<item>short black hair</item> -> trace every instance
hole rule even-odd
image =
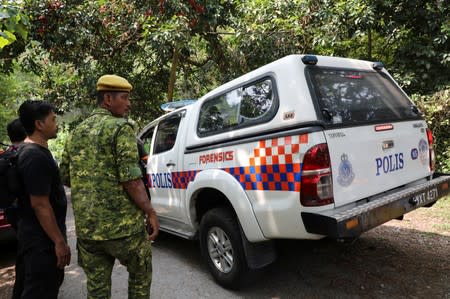
[[[115,98],[116,94],[123,92],[124,91],[110,90],[103,90],[101,91],[97,91],[97,104],[98,106],[102,104],[103,103],[105,94],[109,93],[113,95]]]
[[[105,93],[107,92],[103,91],[98,91],[97,94],[97,105],[101,105],[103,102]]]
[[[19,118],[17,118],[8,123],[7,128],[7,133],[11,142],[13,143],[15,142],[19,142],[23,141],[26,137],[26,133],[24,128]]]
[[[55,107],[51,104],[47,102],[43,101],[33,100],[26,100],[19,108],[19,118],[27,134],[28,135],[32,135],[35,130],[35,120],[44,120],[51,112],[55,112]]]

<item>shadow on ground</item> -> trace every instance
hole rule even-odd
[[[238,291],[225,290],[215,284],[209,274],[200,254],[198,242],[186,240],[162,233],[154,244],[154,282],[151,293],[156,298],[176,298],[181,294],[186,298],[450,298],[450,237],[389,225],[383,225],[365,234],[351,243],[340,243],[327,239],[316,241],[277,240],[276,244],[279,255],[277,261],[262,272],[256,281]],[[6,251],[2,250],[0,261],[0,298],[9,298],[14,277],[14,245]],[[66,269],[66,280],[74,282],[72,293],[67,287],[60,297],[75,299],[72,295],[77,294],[78,298],[85,298],[83,272],[74,263]],[[121,298],[122,294],[126,294],[125,286],[119,285],[113,298]],[[121,277],[120,281],[125,282],[127,278]]]
[[[450,298],[450,237],[442,235],[385,225],[372,230],[351,243],[341,243],[328,239],[317,241],[289,240],[278,240],[276,244],[279,258],[261,274],[255,282],[238,291],[231,292],[237,297],[252,298],[394,298]],[[198,242],[184,240],[165,234],[153,245],[163,252],[175,256],[199,271],[208,271],[201,258]]]

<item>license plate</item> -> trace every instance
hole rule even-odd
[[[438,197],[438,190],[435,186],[435,188],[430,189],[414,196],[413,199],[414,202],[417,202],[418,205],[423,205],[433,201],[437,199]]]

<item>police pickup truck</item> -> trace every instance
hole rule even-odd
[[[179,108],[151,122],[139,135],[148,154],[147,175],[151,200],[160,220],[162,230],[189,239],[199,238],[202,253],[214,278],[224,287],[237,288],[252,272],[273,262],[276,257],[273,239],[319,239],[327,236],[338,239],[354,238],[367,231],[392,219],[401,219],[403,215],[420,207],[428,207],[449,193],[450,176],[433,174],[435,160],[432,135],[420,112],[380,63],[340,58],[309,55],[291,55],[264,66],[223,85],[208,93],[191,105]]]

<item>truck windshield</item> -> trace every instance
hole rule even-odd
[[[385,74],[372,71],[349,70],[314,67],[308,68],[307,73],[312,85],[313,93],[317,101],[322,114],[326,120],[334,124],[350,124],[372,122],[381,122],[392,121],[416,118],[420,116],[418,111],[412,103],[394,82]]]

